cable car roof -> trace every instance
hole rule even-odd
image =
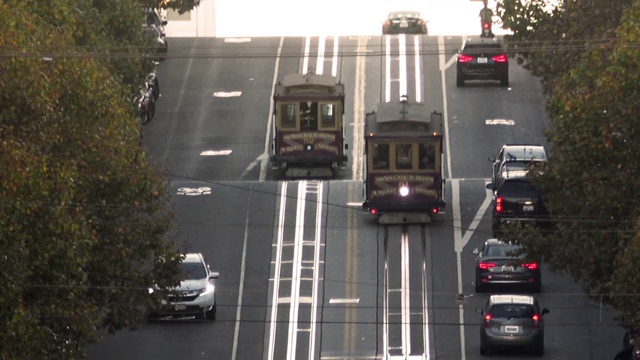
[[[367,136],[372,135],[380,136],[385,134],[389,135],[394,134],[399,135],[403,133],[411,137],[423,135],[427,133],[441,135],[443,130],[442,113],[428,112],[423,103],[413,103],[402,101],[401,102],[385,103],[380,103],[375,112],[368,113],[366,116],[366,132]]]

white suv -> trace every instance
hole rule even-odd
[[[183,279],[178,287],[172,290],[167,299],[162,301],[163,307],[161,312],[154,315],[177,316],[194,316],[198,319],[203,319],[214,320],[216,315],[215,279],[219,278],[219,272],[212,272],[200,253],[187,253],[181,264],[181,268],[183,275]]]

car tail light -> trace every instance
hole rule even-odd
[[[501,54],[499,55],[493,56],[492,59],[494,62],[501,63],[505,63],[509,60],[508,59],[506,54]]]
[[[494,263],[480,262],[479,264],[479,268],[483,270],[486,270],[494,267],[497,265]]]
[[[497,197],[495,201],[495,210],[497,213],[501,213],[503,210],[503,202],[505,200],[501,197]]]
[[[465,63],[473,61],[474,57],[469,55],[464,54],[460,54],[458,58],[458,62],[463,63]]]
[[[370,214],[375,215],[376,215],[378,211],[377,210],[376,208],[371,208],[370,210]]]
[[[492,318],[492,315],[490,314],[486,314],[484,318],[484,327],[486,328],[490,328],[490,322]]]
[[[535,314],[532,317],[532,318],[534,322],[534,328],[539,328],[540,316],[541,315]]]
[[[527,263],[520,265],[523,267],[525,267],[529,269],[530,270],[536,270],[538,268],[538,264],[535,262],[531,263]]]
[[[491,27],[491,23],[487,22],[484,22],[483,24],[483,28],[486,29],[490,29]]]
[[[439,213],[439,209],[438,207],[434,207],[433,209],[432,207],[432,214],[437,214]]]

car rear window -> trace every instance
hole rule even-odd
[[[511,180],[506,180],[504,181],[500,190],[500,195],[503,197],[521,197],[534,198],[538,196],[537,192],[533,186],[528,180],[524,179],[513,179]]]
[[[505,52],[504,48],[499,44],[466,44],[463,51],[466,52],[491,51],[494,52]]]
[[[518,245],[503,244],[499,245],[488,245],[486,252],[486,256],[504,257],[507,256],[518,256],[518,250],[522,247]]]
[[[533,306],[526,304],[496,304],[490,307],[489,313],[495,318],[531,318],[535,313]]]

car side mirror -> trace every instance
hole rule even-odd
[[[480,255],[480,250],[477,248],[476,248],[471,252],[476,255]]]
[[[496,157],[494,156],[489,156],[488,159],[489,162],[494,162],[496,161]]]
[[[487,188],[485,189],[494,190],[494,188],[495,188],[493,183],[491,183],[493,182],[489,183],[485,186]]]
[[[541,311],[541,315],[544,315],[550,312],[551,311],[547,308],[545,308]]]
[[[212,279],[218,279],[220,276],[219,272],[213,272],[211,273],[209,278]]]
[[[484,309],[482,308],[476,308],[475,310],[477,311],[475,312],[481,315],[484,315]]]

